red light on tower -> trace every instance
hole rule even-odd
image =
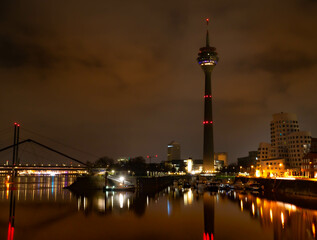
[[[159,155],[155,155],[156,159],[158,156]]]
[[[146,157],[149,158],[149,156]]]
[[[15,123],[14,121],[14,125],[17,125],[16,121]]]
[[[208,26],[209,20],[209,18],[206,18],[206,22]]]

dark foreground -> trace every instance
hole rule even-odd
[[[73,182],[73,177],[27,177],[21,178],[13,193],[9,191],[4,183],[4,178],[0,178],[0,239],[7,239],[9,230],[12,238],[17,240],[42,239],[107,239],[111,240],[124,239],[191,239],[242,239],[246,240],[251,239],[316,239],[316,227],[317,211],[312,209],[259,196],[238,192],[198,193],[191,189],[177,189],[169,187],[159,193],[154,194],[123,192],[109,192],[95,191],[77,195],[63,188]],[[10,199],[14,195],[15,200],[14,228],[9,228]]]

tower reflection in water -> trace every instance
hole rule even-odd
[[[215,212],[214,207],[215,201],[215,197],[212,193],[208,192],[204,192],[203,197],[203,202],[204,208],[203,206],[204,212],[204,229],[203,240],[214,240],[214,218]]]
[[[8,192],[9,190],[10,200],[9,216],[9,220],[8,233],[7,240],[12,240],[14,239],[14,235],[15,217],[15,212],[16,198],[14,189],[14,185],[12,184],[6,184],[7,190]]]

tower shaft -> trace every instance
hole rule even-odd
[[[213,171],[214,169],[214,149],[213,128],[212,107],[212,92],[211,77],[212,69],[208,70],[210,71],[204,71],[205,73],[205,85],[204,106],[204,135],[203,156],[203,170],[206,171]]]

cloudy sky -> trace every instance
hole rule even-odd
[[[173,139],[181,144],[182,157],[202,158],[204,75],[196,61],[198,49],[204,45],[205,31],[204,18],[210,17],[211,45],[216,47],[220,60],[213,73],[214,119],[215,151],[227,151],[231,162],[257,148],[260,141],[269,141],[269,122],[273,113],[282,112],[297,113],[301,130],[309,130],[315,137],[317,133],[317,93],[317,13],[317,0],[251,1],[214,0],[134,1],[75,0],[63,1],[20,0],[15,1],[3,0],[0,4],[0,130],[12,129],[13,122],[18,120],[26,131],[21,131],[21,138],[32,138],[71,154],[68,148],[55,145],[43,136],[92,154],[77,153],[77,157],[84,161],[105,155],[115,158],[122,156],[159,155],[159,160],[166,160],[166,146]],[[4,147],[12,142],[12,130],[10,134],[0,136],[0,146]]]

